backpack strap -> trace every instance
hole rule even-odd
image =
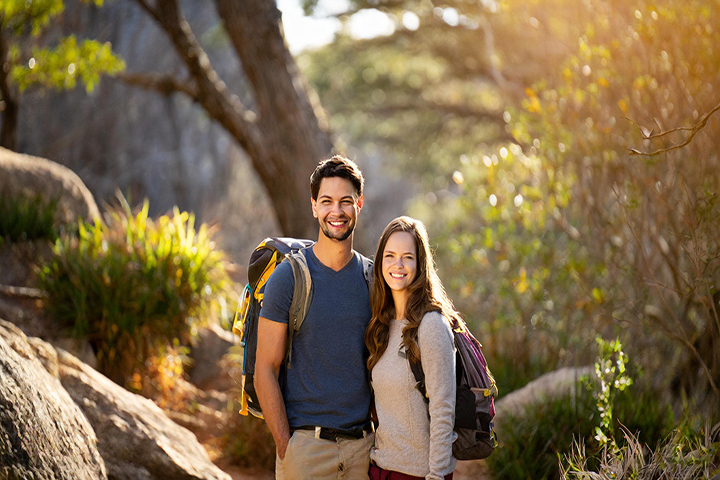
[[[374,272],[373,267],[374,261],[362,255],[361,256],[361,261],[362,259],[364,277],[366,282],[368,286],[369,291],[371,291],[372,285],[374,281]]]
[[[311,302],[312,290],[312,282],[306,258],[300,251],[287,254],[286,258],[290,263],[292,267],[294,278],[294,286],[293,299],[290,307],[289,314],[287,349],[285,361],[286,368],[290,368],[293,336],[300,328],[306,316]]]
[[[429,397],[428,399],[425,383],[425,377],[421,362],[414,362],[408,358],[409,364],[416,381],[416,387],[420,392],[422,396],[425,403],[429,403]]]

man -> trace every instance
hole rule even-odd
[[[266,285],[259,322],[255,382],[263,413],[277,446],[276,477],[282,479],[368,479],[369,451],[373,443],[373,434],[369,433],[369,413],[371,397],[365,365],[367,351],[364,342],[364,334],[371,315],[368,289],[361,255],[353,250],[353,233],[363,202],[363,176],[355,163],[339,155],[320,163],[311,177],[312,210],[319,223],[318,243],[301,251],[306,257],[312,280],[312,300],[303,324],[293,338],[291,368],[280,370],[286,352],[289,311],[293,295],[294,281],[291,265],[285,261],[277,267]]]

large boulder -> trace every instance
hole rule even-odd
[[[23,196],[32,198],[39,194],[46,200],[58,200],[58,206],[54,218],[56,225],[61,225],[76,222],[78,218],[91,220],[100,216],[98,208],[92,195],[80,178],[72,171],[66,167],[42,158],[16,153],[10,150],[0,147],[0,196],[13,198]]]
[[[94,431],[83,414],[64,389],[58,380],[45,370],[56,371],[57,365],[54,348],[36,338],[30,343],[25,335],[11,323],[0,319],[0,479],[100,479],[107,478],[105,466],[97,448],[97,441]]]
[[[59,376],[64,387],[84,412],[98,436],[98,449],[105,461],[110,479],[142,480],[147,479],[231,479],[228,475],[213,464],[193,433],[171,421],[162,410],[150,400],[127,391],[65,351],[58,349]]]
[[[495,428],[502,439],[502,424],[503,418],[520,416],[537,402],[574,392],[578,387],[580,378],[584,375],[593,375],[593,367],[566,367],[543,375],[532,381],[525,386],[502,397],[496,404]]]

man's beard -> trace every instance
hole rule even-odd
[[[341,232],[331,232],[327,222],[325,221],[321,222],[320,226],[323,233],[327,238],[333,239],[339,241],[343,241],[347,239],[351,236],[353,232],[355,227],[355,223],[348,219],[348,222],[345,230]]]

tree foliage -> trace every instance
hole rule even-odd
[[[342,33],[331,47],[306,55],[308,71],[337,127],[349,140],[398,157],[405,178],[424,180],[427,194],[417,200],[410,212],[426,220],[437,244],[440,270],[459,307],[481,329],[490,357],[515,366],[508,372],[590,361],[589,351],[596,334],[619,335],[635,359],[665,375],[656,379],[692,396],[705,406],[718,405],[720,376],[720,329],[717,275],[720,260],[718,190],[718,119],[711,115],[718,103],[720,12],[717,3],[672,0],[490,1],[353,1],[353,9],[378,8],[396,22],[393,35],[353,43]],[[478,112],[502,117],[499,124]],[[633,153],[660,150],[654,156]]]
[[[27,88],[34,87],[49,89],[65,90],[74,89],[79,79],[88,92],[92,92],[103,74],[114,75],[125,69],[125,62],[112,53],[110,44],[87,39],[80,42],[72,35],[61,39],[55,47],[41,47],[42,38],[41,34],[50,21],[60,15],[64,9],[63,0],[1,0],[0,5],[0,81],[0,93],[2,97],[2,132],[0,136],[0,145],[15,150],[17,119],[19,108],[19,97]],[[102,0],[91,0],[97,6],[102,6]]]

